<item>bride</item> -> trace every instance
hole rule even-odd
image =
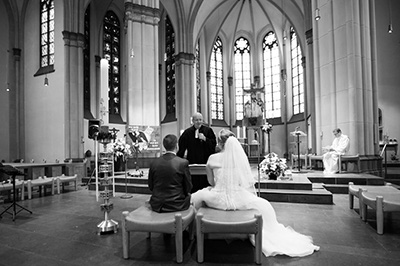
[[[260,211],[263,219],[262,244],[263,254],[266,256],[273,256],[282,254],[293,257],[300,257],[309,255],[319,250],[318,246],[314,245],[311,237],[299,233],[295,231],[290,227],[286,227],[278,222],[273,208],[269,201],[257,196],[254,185],[255,180],[252,175],[248,159],[235,135],[230,130],[222,129],[219,133],[219,144],[221,147],[221,152],[211,155],[208,160],[206,168],[208,180],[211,186],[198,191],[192,194],[191,200],[196,208],[200,208],[203,204],[209,207],[224,210],[241,210],[254,208]],[[254,246],[254,237],[250,239]]]

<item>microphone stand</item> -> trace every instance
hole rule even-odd
[[[120,197],[122,199],[129,199],[133,197],[132,195],[128,195],[127,186],[127,159],[128,159],[126,155],[123,155],[125,160],[124,159],[125,163],[125,194]]]

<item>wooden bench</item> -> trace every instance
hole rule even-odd
[[[303,161],[304,159],[304,168],[306,169],[311,168],[311,161],[310,156],[312,155],[304,154],[300,154],[300,163],[302,159]],[[291,163],[292,169],[294,169],[298,167],[298,159],[299,155],[293,154],[291,156]]]
[[[197,211],[196,218],[197,251],[198,261],[201,264],[204,260],[204,235],[212,233],[215,234],[255,234],[255,260],[256,264],[261,264],[262,252],[262,230],[263,222],[261,214],[256,209],[246,210],[239,210],[231,211],[219,210],[206,207],[202,207]]]
[[[314,155],[309,155],[310,170],[314,168],[314,164],[317,164],[317,165],[316,169],[317,168],[319,169],[318,165],[320,162],[322,166],[321,168],[323,169],[323,156],[321,155],[316,155],[312,154]]]
[[[18,195],[18,191],[21,191],[21,200],[24,200],[24,181],[17,179],[15,179],[15,187],[16,191],[13,191],[13,185],[12,180],[5,181],[7,182],[5,183],[0,183],[0,192],[4,191],[8,191],[8,197],[10,200],[11,193],[16,193],[16,197],[15,197],[16,199]]]
[[[353,172],[359,173],[361,172],[360,163],[360,158],[359,154],[355,155],[350,155],[344,154],[346,155],[339,155],[338,164],[338,169],[339,173],[341,173],[345,171],[347,172],[349,168],[349,164],[352,163],[356,166],[357,166],[357,170],[355,171],[350,171]],[[311,155],[309,156],[309,160],[310,168],[312,169],[314,165],[314,163],[318,164],[320,162],[322,165],[322,169],[323,167],[323,155]]]
[[[60,176],[56,177],[57,189],[57,194],[60,194],[61,189],[61,185],[63,189],[64,188],[64,184],[67,183],[74,182],[74,186],[76,191],[77,189],[77,174],[76,174],[72,176],[66,176],[63,174]]]
[[[362,208],[361,204],[360,195],[362,191],[377,192],[385,193],[400,192],[399,190],[392,186],[388,185],[383,186],[375,185],[377,186],[369,185],[354,185],[354,183],[353,182],[349,182],[348,192],[349,198],[349,208],[352,209],[354,208],[354,197],[357,197],[359,201],[359,211],[360,219],[362,216]]]
[[[46,186],[50,186],[51,188],[51,194],[54,195],[54,189],[55,181],[54,177],[51,177],[41,176],[36,179],[30,180],[25,181],[25,184],[23,184],[27,187],[28,195],[28,199],[31,199],[32,197],[32,191],[34,187],[39,187],[39,194],[41,197],[42,193],[42,189],[43,191],[43,195],[47,194],[46,193]],[[22,200],[24,200],[24,196],[22,196]]]
[[[183,231],[188,229],[192,240],[193,238],[192,229],[193,221],[195,217],[195,210],[192,205],[188,210],[176,212],[162,213],[153,212],[148,206],[142,206],[132,212],[124,211],[122,214],[122,236],[123,258],[128,259],[129,258],[130,232],[148,232],[148,237],[150,238],[152,232],[175,234],[176,255],[176,259],[179,264],[183,261]]]
[[[353,155],[348,155],[344,154],[346,155],[339,155],[339,173],[343,172],[344,171],[348,171],[349,167],[349,164],[352,163],[357,167],[357,170],[355,171],[353,170],[352,172],[360,173],[361,172],[360,167],[360,158],[359,154]],[[345,166],[344,168],[342,167]]]
[[[384,231],[384,214],[390,212],[400,212],[400,191],[394,192],[377,192],[361,191],[360,195],[360,199],[362,208],[362,217],[363,221],[367,221],[367,216],[368,206],[376,211],[376,215],[377,233],[382,235]]]

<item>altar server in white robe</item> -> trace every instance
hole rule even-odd
[[[333,130],[333,133],[335,137],[331,146],[329,146],[323,147],[324,155],[323,153],[324,174],[334,174],[338,172],[339,168],[338,164],[339,156],[344,154],[348,151],[349,145],[349,137],[343,134],[342,135],[341,129],[337,128]]]

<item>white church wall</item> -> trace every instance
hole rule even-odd
[[[10,147],[10,141],[4,141],[10,139],[10,105],[9,98],[12,91],[7,91],[9,80],[9,62],[12,56],[12,51],[8,51],[9,47],[9,29],[8,16],[3,1],[0,4],[0,32],[2,33],[2,37],[0,40],[0,58],[2,58],[2,64],[0,64],[0,79],[1,83],[0,88],[0,121],[2,121],[0,132],[0,139],[3,141],[0,141],[0,160],[10,161],[11,160],[9,151]]]
[[[63,2],[59,1],[55,1],[55,59],[54,72],[47,74],[49,86],[44,86],[45,75],[34,77],[40,65],[39,52],[39,21],[39,1],[30,1],[28,5],[25,20],[24,33],[24,43],[22,53],[24,60],[25,116],[25,160],[29,161],[33,159],[36,162],[61,160],[65,159],[64,145],[65,135],[64,129],[65,125],[65,105],[67,101],[65,97],[64,86],[64,43],[62,34],[63,26]]]

